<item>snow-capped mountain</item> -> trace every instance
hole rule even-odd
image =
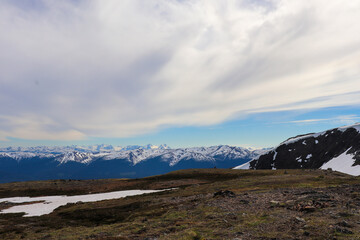
[[[336,128],[322,132],[302,135],[290,138],[283,142],[278,146],[257,157],[248,163],[235,168],[238,169],[243,169],[247,168],[254,169],[294,169],[298,168],[313,169],[319,168],[324,169],[333,168],[331,169],[353,175],[360,175],[360,122],[358,124]]]
[[[208,147],[202,147],[184,148],[172,149],[166,145],[157,146],[149,144],[145,146],[140,146],[114,147],[110,145],[78,146],[52,147],[47,147],[43,146],[37,147],[16,147],[0,148],[0,157],[7,157],[19,160],[36,157],[41,158],[53,158],[63,164],[69,161],[73,161],[87,164],[97,159],[102,158],[106,160],[125,159],[131,162],[135,165],[140,162],[152,158],[159,157],[173,165],[182,160],[187,160],[192,159],[198,161],[215,161],[220,159],[224,160],[229,159],[234,159],[251,158],[258,155],[259,150],[252,150],[245,148],[228,146],[224,145]]]
[[[141,177],[165,173],[169,171],[188,168],[207,168],[211,167],[230,168],[242,163],[246,162],[260,154],[262,150],[255,150],[246,148],[223,145],[208,147],[179,148],[173,149],[166,145],[155,146],[150,144],[145,146],[130,146],[124,147],[107,145],[82,146],[46,147],[47,146],[33,147],[14,147],[0,148],[0,182],[8,181],[29,180],[60,178],[72,178],[76,179],[91,178],[124,177]]]

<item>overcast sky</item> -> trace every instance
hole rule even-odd
[[[320,0],[305,1],[301,0],[284,1],[279,0],[57,0],[0,0],[0,145],[24,144],[117,142],[122,143],[163,142],[170,141],[174,146],[220,144],[271,145],[285,136],[307,130],[322,130],[337,124],[359,122],[360,95],[360,1]],[[258,139],[262,132],[267,132],[268,140]],[[280,123],[293,129],[285,133]],[[248,124],[255,124],[253,132],[248,132]]]

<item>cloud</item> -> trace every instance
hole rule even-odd
[[[138,0],[108,1],[95,0],[83,1],[30,0],[26,5],[15,1],[0,1],[0,109],[1,113],[0,138],[12,137],[28,139],[80,139],[88,137],[127,137],[147,133],[164,127],[179,126],[197,126],[217,124],[236,117],[257,112],[317,108],[360,104],[360,40],[359,17],[360,1],[351,2],[316,0],[312,2],[271,0],[229,0],[225,1],[209,0],[182,1],[178,0],[142,1]]]
[[[3,128],[7,130],[3,131],[0,131],[0,141],[7,141],[6,136],[10,136],[23,139],[32,140],[60,140],[58,139],[67,140],[83,140],[86,136],[79,131],[73,129],[69,129],[55,122],[51,119],[45,117],[39,118],[35,116],[27,115],[29,116],[17,117],[0,116],[0,123]]]
[[[350,125],[355,123],[359,121],[360,117],[356,115],[350,114],[352,115],[343,115],[331,118],[312,119],[305,119],[292,121],[286,122],[282,122],[285,123],[306,124],[322,123],[326,122],[336,124],[343,124]]]

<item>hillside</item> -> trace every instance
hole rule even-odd
[[[354,175],[360,175],[360,124],[353,125],[331,129],[323,132],[302,135],[291,138],[281,143],[276,147],[261,155],[244,167],[255,169],[325,169],[330,168],[334,170]]]
[[[207,169],[193,169],[173,172],[163,175],[140,179],[120,179],[64,181],[66,180],[27,182],[0,184],[0,197],[53,195],[66,194],[71,195],[132,189],[160,189],[177,188],[170,191],[89,203],[79,202],[60,207],[50,214],[37,217],[22,217],[22,214],[0,214],[0,239],[84,239],[125,240],[156,239],[161,240],[184,239],[358,239],[360,235],[360,217],[359,213],[360,199],[360,191],[359,178],[332,171],[322,170],[240,170]],[[9,208],[15,204],[1,202],[0,209]]]

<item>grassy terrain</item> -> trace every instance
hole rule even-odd
[[[133,189],[153,189],[178,188],[170,191],[97,202],[69,204],[56,209],[53,213],[38,217],[22,217],[22,214],[0,214],[0,239],[143,239],[283,239],[360,239],[360,178],[330,171],[312,170],[239,170],[209,169],[195,169],[178,171],[163,175],[139,179],[81,180],[62,180],[0,184],[0,197],[55,195],[66,194],[70,195]],[[0,208],[8,208],[10,204],[0,204]],[[222,190],[230,191],[213,195]]]

